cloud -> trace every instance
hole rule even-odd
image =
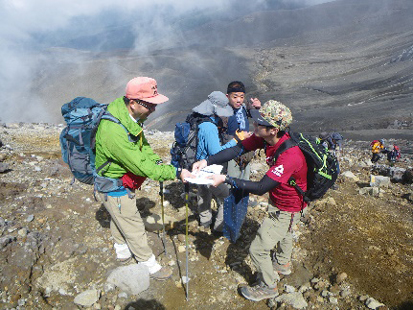
[[[50,52],[51,48],[61,47],[87,51],[91,50],[95,51],[117,49],[133,49],[145,54],[153,48],[158,48],[161,40],[164,48],[168,46],[167,37],[171,42],[183,37],[182,30],[216,18],[223,20],[232,16],[239,10],[244,11],[265,8],[272,0],[248,1],[244,0],[232,1],[211,0],[205,1],[181,0],[177,1],[165,0],[126,0],[122,1],[108,0],[93,1],[75,0],[0,0],[0,18],[2,22],[0,26],[0,99],[0,121],[48,122],[53,120],[47,110],[51,110],[33,87],[41,83],[52,83],[53,81],[42,80],[42,73],[58,64],[80,61],[74,53],[66,59],[56,57]],[[327,1],[317,0],[283,0],[279,3],[293,3],[316,4]]]

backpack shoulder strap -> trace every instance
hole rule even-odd
[[[287,139],[289,140],[284,141],[276,151],[273,156],[272,161],[274,165],[280,155],[285,151],[297,145],[298,144],[291,139]]]
[[[135,140],[133,140],[126,127],[115,117],[109,112],[105,110],[106,111],[103,111],[101,118],[102,119],[108,120],[120,125],[124,129],[128,136],[129,141],[131,142],[135,142]],[[97,131],[97,126],[96,129]]]
[[[282,153],[287,150],[295,146],[298,146],[298,143],[291,138],[283,142],[280,146],[276,151],[273,157],[273,163],[275,164],[276,161],[281,154]],[[291,176],[288,181],[289,185],[293,186],[297,191],[299,193],[303,196],[304,201],[309,202],[309,200],[304,191],[300,188],[296,182],[295,177]]]
[[[103,119],[111,121],[123,127],[123,128],[126,132],[128,136],[128,138],[131,142],[131,138],[128,131],[124,125],[115,117],[109,112],[105,109],[103,109],[100,113],[98,117],[98,124],[99,122]],[[92,139],[91,147],[93,151],[95,148],[96,140],[95,138],[98,127],[99,124],[93,129],[91,137],[92,137]],[[109,159],[100,166],[96,168],[96,172],[98,175],[100,171],[109,164],[111,163],[111,160]]]
[[[108,120],[121,125],[124,129],[128,132],[118,119],[108,112],[107,111],[106,109],[102,109],[99,114],[97,118],[97,122],[93,129],[92,128],[91,137],[91,149],[93,150],[95,147],[95,137],[101,120],[104,119]]]
[[[102,110],[101,115],[102,113],[101,118],[104,119],[120,124],[121,124],[120,121],[109,112],[106,110]]]

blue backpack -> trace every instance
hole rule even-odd
[[[106,192],[115,190],[121,186],[119,180],[101,177],[96,175],[100,170],[110,162],[108,161],[97,169],[95,166],[95,138],[97,129],[101,120],[106,119],[119,124],[123,126],[118,119],[111,115],[107,110],[107,104],[102,104],[98,103],[92,99],[83,97],[78,97],[70,102],[63,105],[61,111],[67,125],[62,131],[60,135],[60,142],[63,161],[68,164],[74,177],[72,183],[77,179],[81,182],[88,184],[94,184],[98,177],[98,190]]]

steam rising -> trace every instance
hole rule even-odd
[[[210,0],[202,2],[187,0],[174,1],[166,0],[125,0],[121,2],[112,0],[91,1],[69,0],[0,0],[0,17],[2,21],[0,28],[0,110],[0,122],[55,122],[63,99],[68,100],[80,95],[94,97],[98,99],[115,98],[122,94],[127,79],[124,75],[127,69],[134,73],[134,68],[123,68],[118,65],[110,65],[112,71],[106,75],[111,77],[112,89],[99,89],[106,77],[92,73],[96,66],[90,67],[90,60],[99,57],[99,52],[124,51],[126,55],[131,51],[142,57],[149,56],[156,50],[166,49],[178,41],[186,40],[184,31],[213,19],[224,20],[237,17],[236,12],[244,14],[257,10],[319,4],[328,1],[324,0],[286,0],[232,1]],[[66,86],[59,85],[59,92],[54,93],[56,78],[62,73],[70,75]],[[88,83],[80,82],[78,86],[76,76],[85,71],[90,72]],[[152,59],[148,57],[140,65],[150,66]],[[39,91],[40,86],[46,86],[46,93]],[[57,98],[49,102],[47,98]]]

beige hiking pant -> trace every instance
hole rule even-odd
[[[226,184],[222,183],[216,187],[204,185],[198,185],[198,193],[197,200],[199,217],[200,221],[200,225],[207,226],[211,225],[212,221],[212,216],[211,203],[213,195],[216,199],[217,205],[218,208],[213,229],[218,232],[223,232],[223,223],[224,219],[223,216],[224,199],[229,196],[229,190]]]
[[[281,253],[277,253],[277,260],[279,264],[285,264],[289,262],[291,258],[292,248],[292,228],[299,220],[301,216],[301,212],[293,213],[279,210],[276,212],[270,212],[268,216],[261,225],[254,240],[252,242],[249,250],[250,256],[258,272],[267,286],[272,287],[280,280],[278,274],[274,271],[270,252],[276,247],[279,241]]]
[[[137,207],[135,198],[131,199],[126,195],[119,197],[115,197],[107,196],[107,200],[105,200],[105,195],[99,192],[99,196],[105,207],[111,216],[110,228],[113,237],[116,244],[120,245],[127,244],[130,251],[135,257],[137,261],[141,262],[148,261],[153,254],[151,249],[148,244],[147,240],[147,236],[144,224]]]

